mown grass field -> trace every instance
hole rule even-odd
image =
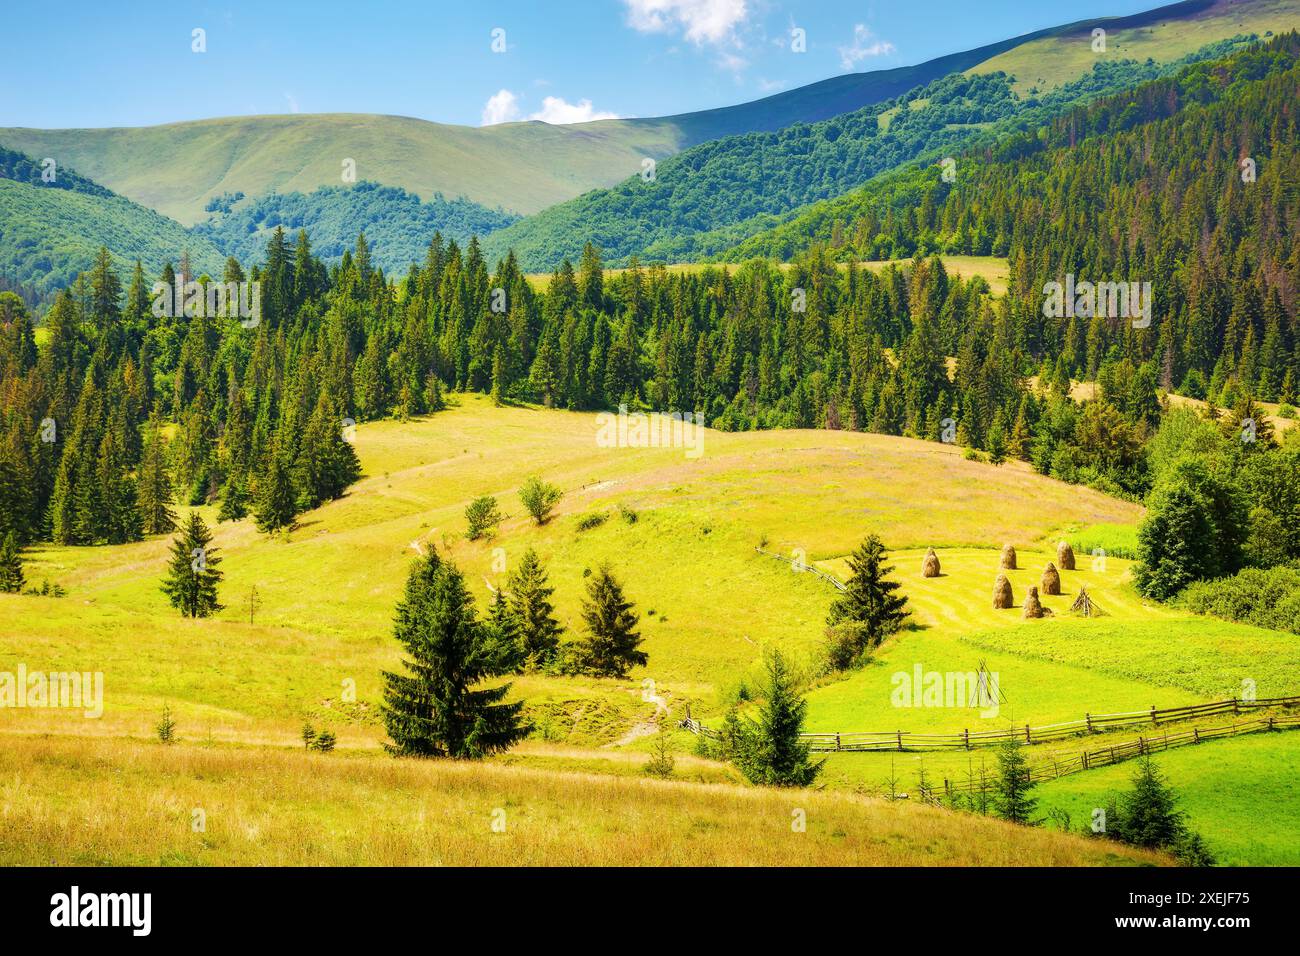
[[[216,526],[226,609],[210,620],[183,621],[158,590],[170,542],[163,538],[112,548],[38,548],[28,554],[28,577],[66,586],[64,599],[0,595],[0,669],[99,670],[105,674],[104,716],[96,721],[58,710],[6,710],[0,717],[5,749],[25,754],[0,772],[6,812],[31,815],[60,800],[62,782],[38,783],[22,760],[53,765],[93,786],[78,810],[146,829],[161,807],[145,790],[176,772],[173,760],[218,761],[215,774],[251,819],[262,811],[264,841],[195,857],[181,838],[164,830],[140,852],[195,862],[278,861],[374,862],[390,858],[326,836],[304,849],[294,824],[278,818],[295,801],[258,777],[320,769],[329,825],[399,828],[395,817],[350,821],[395,776],[444,771],[400,768],[380,755],[379,674],[399,661],[390,618],[416,547],[435,547],[461,565],[481,605],[527,547],[536,547],[549,570],[559,617],[576,637],[585,572],[608,560],[637,606],[650,663],[622,680],[523,675],[512,684],[536,730],[530,742],[484,767],[493,774],[577,772],[645,791],[641,767],[659,725],[642,683],[649,678],[679,718],[687,703],[705,722],[719,721],[744,684],[753,685],[764,648],[780,647],[811,675],[834,589],[755,548],[803,558],[842,578],[845,556],[870,531],[888,542],[913,611],[913,626],[890,640],[871,664],[843,679],[810,681],[808,730],[949,732],[1071,720],[1092,713],[1163,707],[1230,696],[1246,677],[1257,680],[1261,697],[1294,692],[1299,653],[1294,638],[1145,604],[1131,588],[1129,563],[1113,557],[1097,568],[1085,552],[1047,605],[1056,617],[1025,622],[1017,607],[1060,538],[1097,530],[1120,537],[1141,517],[1141,507],[1042,477],[1018,462],[998,467],[967,460],[951,446],[857,433],[806,431],[706,435],[698,459],[677,448],[602,448],[597,416],[524,407],[494,408],[485,398],[460,397],[457,406],[422,421],[362,424],[355,439],[365,476],[346,496],[309,514],[287,535],[267,539],[247,521]],[[894,675],[915,669],[972,672],[981,663],[998,674],[1005,701],[987,718],[966,707],[895,707]],[[956,779],[973,759],[963,754],[835,755],[823,779],[830,790],[879,792],[892,771],[909,790],[917,767]],[[515,489],[534,472],[566,490],[555,519],[539,528],[524,516]],[[734,770],[688,756],[694,738],[676,730],[678,785],[737,785]],[[482,493],[495,493],[508,517],[492,541],[465,541],[464,504]],[[1021,570],[1010,572],[1017,608],[994,612],[990,598],[1002,542],[1018,546]],[[300,764],[298,733],[305,718],[336,731],[340,753]],[[164,704],[174,711],[182,744],[160,756],[151,738]],[[43,829],[22,829],[10,858],[25,859],[58,829],[50,817]],[[859,846],[837,858],[833,840],[804,861],[896,861]],[[107,797],[127,758],[142,768],[134,799]],[[1108,616],[1083,621],[1067,611],[1082,585]],[[490,861],[476,845],[457,843],[454,850],[404,860]],[[920,558],[930,545],[939,549],[944,576],[923,579]],[[351,791],[333,776],[335,764],[366,769]],[[1300,830],[1283,828],[1274,842],[1298,853]],[[726,813],[709,860],[725,863]],[[575,845],[573,862],[617,861]],[[598,527],[579,530],[580,516],[606,514]],[[702,860],[675,843],[676,863]],[[259,601],[251,623],[246,599],[255,586]],[[1086,774],[1052,784],[1063,794]]]

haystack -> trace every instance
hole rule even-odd
[[[1044,608],[1041,604],[1037,587],[1031,587],[1028,590],[1023,609],[1023,617],[1027,619],[1033,619],[1042,618],[1051,614],[1050,610]]]
[[[993,605],[995,609],[1004,609],[1013,607],[1014,601],[1010,582],[1005,574],[1000,573],[996,579],[993,591]]]
[[[1075,556],[1071,546],[1067,541],[1063,540],[1058,543],[1057,549],[1058,557],[1057,564],[1061,570],[1075,570]]]
[[[1017,556],[1014,546],[1008,543],[1002,550],[1000,566],[1003,569],[1013,570],[1017,568]]]
[[[1041,582],[1041,590],[1043,595],[1061,595],[1061,585],[1060,576],[1054,564],[1048,561],[1043,572]]]
[[[924,558],[923,563],[923,576],[927,578],[939,577],[940,573],[940,562],[934,549],[930,548]]]

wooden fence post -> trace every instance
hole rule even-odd
[[[897,733],[897,751],[902,752],[903,748],[902,737],[902,733],[900,729]]]
[[[1088,733],[1092,733],[1093,731],[1092,723],[1090,714],[1086,713],[1085,716],[1086,729]]]
[[[970,746],[969,733],[969,729],[965,728],[963,732],[965,747],[968,751],[972,748]]]
[[[1026,724],[1025,729],[1026,743],[1028,744],[1032,743],[1031,734],[1031,729],[1029,724]]]
[[[1156,708],[1154,705],[1152,705],[1150,714],[1152,723],[1154,724],[1157,723]]]
[[[836,740],[835,748],[838,753],[841,749],[841,736],[838,731],[835,736]]]
[[[1199,728],[1193,727],[1193,737],[1194,743],[1199,744],[1200,740],[1199,735]]]

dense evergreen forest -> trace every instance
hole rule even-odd
[[[945,183],[937,170],[909,172],[813,210],[788,225],[744,244],[732,256],[781,255],[820,245],[837,261],[949,252],[1009,257],[1014,346],[1026,354],[1053,360],[1056,376],[1104,381],[1102,365],[1116,355],[1154,376],[1163,389],[1229,404],[1244,391],[1264,400],[1293,402],[1297,386],[1298,304],[1300,300],[1300,243],[1295,232],[1300,200],[1296,110],[1300,40],[1293,34],[1220,62],[1200,65],[1068,114],[1038,132],[1005,139],[996,150],[959,158],[955,183]],[[1152,328],[1142,329],[1096,317],[1044,318],[1043,286],[1069,274],[1095,281],[1151,281],[1155,299]]]

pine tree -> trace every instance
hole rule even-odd
[[[176,527],[175,514],[171,507],[173,496],[171,478],[166,460],[165,446],[155,421],[148,430],[137,483],[138,506],[141,520],[142,533],[152,535],[171,533]]]
[[[217,568],[222,559],[216,555],[217,549],[210,546],[213,536],[197,511],[192,511],[183,530],[173,541],[169,573],[161,587],[173,606],[177,608],[187,617],[208,617],[223,608],[218,602],[218,584],[224,575]]]
[[[20,550],[16,532],[11,529],[5,536],[0,547],[0,592],[11,593],[20,593],[25,585],[25,581]]]
[[[823,768],[824,761],[811,761],[810,746],[801,739],[807,704],[796,692],[794,678],[780,652],[773,649],[765,659],[766,685],[758,719],[737,733],[737,766],[752,783],[784,787],[806,787],[814,782]]]
[[[1032,817],[1037,805],[1037,800],[1029,795],[1034,785],[1028,764],[1018,737],[1012,734],[998,748],[998,776],[995,780],[991,804],[994,814],[1007,821],[1023,825],[1032,825]]]
[[[1107,808],[1106,831],[1109,836],[1131,845],[1154,849],[1174,847],[1186,834],[1185,815],[1177,808],[1177,797],[1149,754],[1139,759],[1130,790],[1120,795],[1118,801]]]
[[[547,573],[534,549],[528,547],[507,584],[509,609],[516,622],[526,662],[531,667],[540,667],[550,663],[557,651],[563,628],[555,617],[551,599],[554,589],[548,586]]]
[[[218,514],[218,522],[237,521],[247,516],[248,508],[247,493],[242,482],[233,474],[228,476],[220,491],[221,504]]]
[[[863,541],[848,560],[851,572],[844,595],[832,604],[826,622],[832,626],[853,622],[863,625],[870,645],[875,646],[899,629],[908,616],[906,599],[897,593],[901,585],[888,578],[894,569],[889,565],[887,552],[880,538],[873,534]]]
[[[272,534],[292,524],[298,512],[296,494],[287,469],[278,453],[272,452],[268,466],[259,483],[254,512],[255,521],[260,531]]]
[[[499,587],[494,593],[493,600],[490,606],[488,619],[489,641],[492,651],[490,656],[492,661],[491,670],[497,673],[506,673],[522,671],[525,661],[524,649],[517,620],[511,609],[503,591]]]
[[[384,690],[383,717],[391,742],[385,749],[397,756],[477,758],[507,749],[528,731],[518,718],[523,703],[501,703],[511,685],[473,689],[479,682],[496,675],[490,629],[478,621],[461,573],[431,551],[412,565],[402,601],[397,605],[394,635],[406,651],[405,674],[383,673]]]
[[[649,660],[646,653],[638,649],[641,642],[641,635],[635,629],[639,619],[632,609],[634,605],[625,598],[622,588],[606,565],[594,574],[588,586],[588,597],[584,599],[582,613],[588,634],[580,645],[581,665],[584,671],[598,676],[625,677],[631,666],[645,666]]]

